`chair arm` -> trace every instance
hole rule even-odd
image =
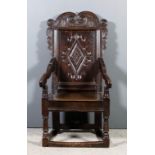
[[[46,87],[46,85],[48,78],[52,75],[50,74],[56,70],[56,58],[52,58],[49,63],[46,71],[42,76],[40,79],[39,84],[39,86],[45,89]]]
[[[105,80],[106,88],[111,88],[112,86],[112,82],[109,76],[107,74],[105,75],[104,75],[103,79]]]
[[[111,88],[112,86],[112,82],[110,78],[107,73],[106,67],[103,59],[102,58],[98,58],[100,71],[105,82],[106,88],[107,89]]]
[[[45,75],[44,73],[40,79],[39,84],[40,87],[45,88],[47,81],[46,73]]]

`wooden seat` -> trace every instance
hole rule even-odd
[[[96,102],[103,102],[103,93],[89,92],[83,92],[81,93],[77,92],[73,92],[67,93],[69,92],[63,92],[65,93],[61,92],[63,93],[59,93],[52,95],[54,94],[49,94],[49,100],[55,101],[59,101],[60,103],[60,101],[64,102],[66,101],[70,102],[72,101],[79,102],[83,101]]]
[[[48,26],[47,31],[48,47],[52,53],[52,57],[49,63],[46,71],[42,76],[39,83],[40,87],[42,87],[42,105],[43,127],[43,132],[42,145],[45,147],[51,146],[68,147],[109,147],[109,126],[110,104],[109,89],[112,86],[111,81],[107,73],[105,64],[102,55],[102,50],[105,50],[107,31],[107,20],[103,19],[100,20],[94,13],[88,11],[84,11],[77,14],[70,12],[66,12],[58,16],[56,20],[50,19],[47,21]],[[70,129],[78,129],[91,131],[94,130],[97,136],[101,137],[102,141],[76,142],[70,142],[52,141],[51,137],[55,136],[66,129],[70,131]],[[94,121],[93,125],[87,121],[87,116],[89,112],[93,112],[95,117]],[[48,80],[53,72],[52,81],[52,91],[48,93],[47,78]],[[52,132],[49,132],[48,120],[49,118],[49,112],[52,112]],[[60,120],[60,112],[63,112],[65,117],[63,124]],[[104,91],[102,88],[102,78],[104,81]]]
[[[102,93],[87,92],[83,93],[71,92],[73,93],[60,93],[53,95],[54,94],[49,94],[49,110],[51,109],[53,111],[68,111],[91,112],[98,111],[103,112],[103,102]],[[86,106],[86,104],[88,105],[90,106]]]

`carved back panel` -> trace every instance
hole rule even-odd
[[[89,80],[88,74],[92,69],[93,65],[95,61],[96,53],[96,35],[95,31],[67,31],[62,30],[60,31],[59,32],[59,37],[60,41],[59,44],[58,63],[61,69],[59,71],[59,77],[60,81],[65,82],[81,82],[94,81],[94,79]]]
[[[98,75],[98,67],[97,58],[101,56],[102,51],[105,47],[106,43],[107,28],[106,27],[107,23],[105,19],[99,20],[98,17],[93,13],[88,11],[84,11],[77,14],[70,12],[64,13],[57,17],[55,21],[51,19],[48,22],[48,28],[47,32],[48,38],[49,49],[53,51],[53,55],[57,60],[57,69],[56,73],[57,77],[56,81],[55,78],[53,83],[57,83],[58,89],[69,89],[73,90],[74,87],[77,90],[81,89],[81,90],[88,89],[97,90],[97,84],[101,85],[100,84],[100,78]],[[81,88],[82,85],[82,89]]]

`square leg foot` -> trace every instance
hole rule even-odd
[[[42,141],[42,146],[44,147],[48,147],[48,138],[43,138]]]

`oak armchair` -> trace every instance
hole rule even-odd
[[[105,50],[107,31],[107,22],[105,19],[99,20],[97,16],[93,13],[88,11],[84,11],[77,14],[71,12],[67,12],[62,14],[58,16],[56,20],[49,19],[47,23],[48,27],[47,32],[49,49],[52,51],[52,58],[49,63],[46,71],[41,78],[39,84],[42,89],[42,104],[43,126],[43,132],[42,145],[47,147],[48,146],[93,147],[109,147],[109,126],[110,104],[109,89],[112,85],[110,78],[107,74],[106,67],[104,61],[102,57],[102,50]],[[87,129],[89,130],[94,129],[97,136],[101,137],[102,140],[98,141],[80,142],[68,142],[52,141],[51,138],[65,129],[70,129],[65,123],[63,124],[60,123],[60,112],[75,112],[82,113],[95,112],[95,121],[93,125],[89,123],[85,124],[75,123],[72,127],[75,129]],[[52,112],[52,116],[53,128],[52,132],[49,132],[48,127],[48,122],[49,112]],[[53,72],[52,81],[52,92],[48,92],[47,81],[51,76]],[[102,78],[105,82],[104,90],[102,90]],[[102,113],[103,115],[103,124],[102,121]]]

